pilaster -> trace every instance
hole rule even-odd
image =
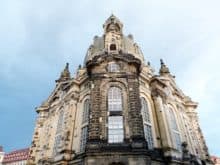
[[[143,122],[141,114],[141,107],[139,89],[139,83],[137,79],[135,78],[128,78],[128,88],[129,92],[128,97],[129,111],[129,119],[131,138],[134,141],[145,141],[143,129]]]
[[[100,115],[100,102],[101,98],[100,87],[101,80],[97,79],[93,81],[91,92],[91,109],[89,121],[88,138],[87,144],[87,148],[88,150],[93,148],[97,148],[100,138],[100,131],[101,133],[100,127],[101,129],[99,121]]]
[[[152,96],[154,102],[156,113],[158,125],[159,126],[160,138],[162,148],[167,149],[171,148],[170,139],[170,134],[168,130],[169,130],[168,125],[166,121],[166,117],[165,110],[163,104],[162,97],[158,94],[156,94]]]

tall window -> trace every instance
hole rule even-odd
[[[120,89],[116,87],[111,87],[108,92],[108,110],[111,111],[122,111],[122,94]]]
[[[62,141],[61,134],[63,125],[64,121],[63,123],[64,117],[64,112],[62,109],[59,114],[59,118],[58,119],[56,132],[54,146],[53,151],[53,155],[56,155],[58,152],[60,146],[61,148],[60,144],[61,146],[61,139]]]
[[[142,96],[141,101],[142,108],[141,111],[143,120],[144,130],[145,138],[148,144],[148,148],[151,149],[153,149],[153,141],[152,130],[152,126],[150,117],[148,105],[145,99]]]
[[[169,117],[170,125],[172,133],[173,140],[175,145],[175,147],[177,150],[181,151],[181,140],[180,135],[177,124],[175,116],[173,111],[170,107],[169,110]]]
[[[85,147],[87,139],[88,131],[88,126],[86,126],[82,128],[81,133],[80,146],[80,150],[81,152],[85,151]]]
[[[56,133],[59,134],[61,132],[63,124],[64,115],[64,111],[61,111],[59,115],[59,117],[57,125],[57,129]]]
[[[88,122],[89,117],[89,113],[90,103],[89,99],[86,99],[84,103],[83,114],[82,119],[82,123],[84,123]]]
[[[119,143],[123,142],[124,136],[123,118],[122,113],[122,93],[120,88],[116,87],[111,87],[108,92],[108,109],[109,113],[108,122],[108,142],[111,143]]]
[[[53,151],[53,155],[57,155],[57,153],[58,153],[61,142],[61,134],[57,134],[55,137],[55,139]]]
[[[88,99],[87,98],[84,102],[83,107],[82,122],[83,126],[81,130],[81,134],[80,145],[80,150],[81,152],[85,151],[85,147],[87,139],[88,131],[88,124],[89,116],[90,104],[90,100]]]

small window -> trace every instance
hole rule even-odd
[[[53,154],[53,155],[57,155],[58,154],[58,150],[60,146],[62,140],[61,135],[64,123],[64,117],[65,119],[64,112],[65,111],[61,110],[59,116],[58,120],[57,125],[56,133],[54,141]],[[47,127],[49,127],[48,125]],[[43,150],[42,151],[43,153]]]
[[[90,100],[88,99],[87,98],[84,102],[84,106],[83,110],[82,121],[83,126],[81,130],[81,134],[80,145],[80,151],[83,152],[85,151],[86,141],[87,143],[88,128],[89,116],[90,104]]]
[[[115,44],[111,44],[110,47],[110,51],[112,51],[116,50],[116,45]]]
[[[109,63],[108,66],[108,72],[118,72],[120,69],[119,65],[115,63]]]

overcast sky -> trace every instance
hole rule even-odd
[[[73,76],[79,64],[82,64],[87,49],[92,42],[94,35],[103,35],[102,25],[112,12],[124,23],[124,34],[133,34],[135,40],[142,49],[146,61],[150,61],[157,73],[159,66],[159,59],[162,57],[174,76],[175,74],[177,83],[181,89],[195,101],[199,102],[198,112],[200,120],[201,127],[205,137],[211,154],[220,156],[220,128],[220,110],[218,105],[220,96],[220,20],[220,1],[218,0],[141,0],[134,1],[122,0],[101,1],[95,0],[82,0],[78,1],[68,0],[63,1],[57,0],[0,0],[0,113],[0,143],[7,152],[16,149],[27,147],[30,145],[32,138],[36,116],[35,107],[39,106],[49,95],[55,86],[55,81],[59,76],[61,71],[64,67],[66,62],[69,62],[72,74]]]

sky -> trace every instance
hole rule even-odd
[[[79,64],[83,64],[83,60],[87,50],[92,41],[94,36],[103,34],[102,26],[106,19],[113,13],[124,23],[124,35],[133,34],[135,40],[141,48],[144,54],[145,60],[150,62],[157,73],[160,64],[159,59],[162,58],[170,70],[172,74],[176,76],[176,82],[181,89],[195,101],[200,103],[197,110],[199,116],[200,124],[211,155],[215,155],[220,156],[220,133],[219,128],[220,122],[219,118],[220,112],[218,104],[220,96],[220,74],[219,70],[220,64],[220,0],[186,0],[182,1],[172,0],[139,0],[135,1],[121,0],[113,0],[109,1],[101,0],[82,0],[78,1],[68,0],[63,1],[57,0],[0,0],[0,113],[0,143],[6,152],[27,147],[30,145],[37,115],[35,111],[35,107],[39,106],[49,95],[55,87],[55,81],[64,67],[66,62],[69,62],[72,76],[74,76]]]

